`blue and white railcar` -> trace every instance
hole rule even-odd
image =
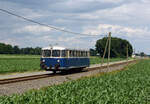
[[[57,71],[61,71],[70,69],[75,68],[83,68],[88,67],[90,62],[89,57],[90,55],[88,50],[71,49],[63,48],[64,47],[53,46],[55,47],[50,47],[42,48],[42,56],[40,60],[42,62],[40,63],[41,69],[43,69],[56,72]]]

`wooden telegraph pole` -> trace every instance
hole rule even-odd
[[[108,40],[109,40],[107,37],[107,43],[106,41],[105,49],[103,55],[103,56],[101,63],[101,67],[103,65],[106,52],[108,44]]]
[[[111,44],[111,32],[109,32],[109,43],[108,52],[108,56],[107,65],[107,69],[109,69],[110,56],[110,52]]]
[[[126,53],[127,55],[127,63],[128,61],[128,43],[127,45]]]

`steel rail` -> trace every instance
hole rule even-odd
[[[50,74],[46,74],[36,75],[28,76],[20,77],[12,78],[4,79],[0,79],[0,85],[5,84],[13,83],[18,82],[31,80],[43,78],[52,77],[57,76],[51,73]]]

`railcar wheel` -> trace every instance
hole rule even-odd
[[[44,63],[41,63],[40,66],[41,69],[45,69],[46,71],[46,67]]]
[[[85,67],[83,67],[76,69],[80,72],[83,71]]]

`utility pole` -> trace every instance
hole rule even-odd
[[[128,43],[127,45],[126,53],[127,55],[127,63],[128,61]]]
[[[135,56],[135,47],[133,53]]]
[[[108,58],[107,65],[107,69],[109,69],[109,64],[110,58],[110,54],[111,42],[111,32],[109,32],[109,41],[108,54]]]
[[[101,67],[103,65],[106,52],[108,44],[109,39],[107,37],[107,43],[106,41],[105,49],[103,55],[103,56],[101,63]]]

